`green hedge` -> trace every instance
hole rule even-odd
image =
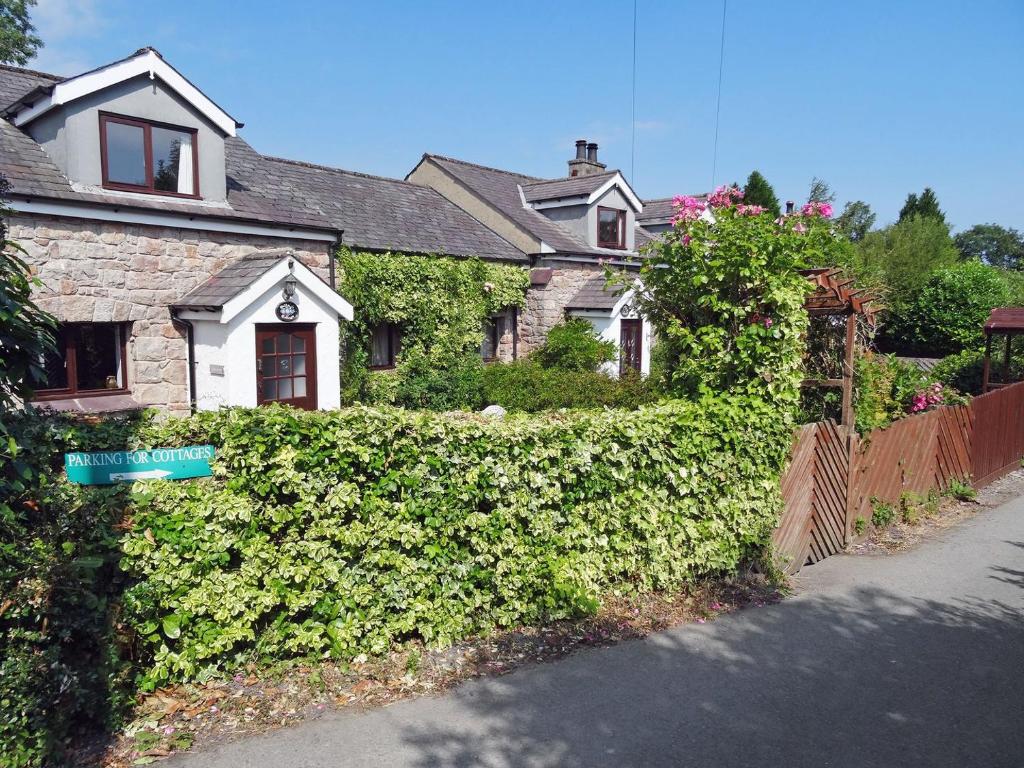
[[[733,570],[744,559],[762,553],[781,508],[778,479],[790,445],[789,425],[777,413],[750,397],[689,402],[676,401],[632,411],[575,412],[488,419],[482,417],[357,407],[334,412],[306,413],[283,407],[215,412],[157,422],[75,426],[65,417],[21,417],[10,425],[25,459],[43,471],[19,491],[7,466],[4,489],[10,502],[3,529],[3,592],[17,603],[0,614],[3,667],[0,766],[40,764],[39,755],[56,753],[67,734],[111,724],[136,687],[151,688],[169,681],[203,679],[249,662],[327,654],[344,660],[362,652],[383,653],[392,643],[416,636],[439,645],[489,630],[592,611],[610,589],[671,588],[696,577]],[[60,463],[63,450],[176,446],[201,443],[216,445],[215,478],[181,482],[152,481],[108,488],[73,487],[61,478]]]
[[[485,366],[483,373],[483,399],[486,404],[498,404],[510,411],[535,412],[556,409],[616,408],[633,409],[658,400],[659,392],[652,378],[631,373],[617,379],[598,371],[545,368],[531,357],[509,364],[495,363]]]

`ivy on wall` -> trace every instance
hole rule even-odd
[[[486,319],[508,308],[525,306],[525,295],[529,282],[528,272],[521,267],[483,262],[476,258],[425,257],[396,253],[367,253],[343,248],[338,255],[340,293],[355,306],[355,320],[342,326],[343,367],[342,372],[342,396],[343,402],[392,403],[416,407],[453,408],[477,405],[469,402],[480,389],[481,365],[479,355]],[[389,322],[399,329],[401,347],[394,370],[385,372],[369,370],[372,327]]]

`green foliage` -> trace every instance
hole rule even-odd
[[[883,528],[888,526],[897,520],[897,511],[894,505],[876,500],[872,499],[873,508],[872,515],[872,524],[877,528]]]
[[[342,326],[344,361],[342,375],[343,401],[352,402],[385,403],[442,410],[462,407],[473,408],[480,402],[480,351],[486,319],[507,308],[524,306],[529,273],[520,267],[486,263],[479,260],[354,252],[344,248],[339,254],[339,292],[356,307],[355,320]],[[368,370],[371,333],[375,324],[388,322],[398,327],[401,339],[401,351],[394,371],[372,372]]]
[[[866,202],[858,200],[847,202],[842,212],[836,219],[836,225],[839,231],[853,242],[859,242],[864,238],[874,225],[877,216]]]
[[[953,265],[959,260],[959,254],[944,222],[932,217],[914,217],[883,229],[869,232],[857,245],[857,274],[865,273],[874,276],[887,286],[890,292],[887,303],[892,307],[894,303],[900,303],[935,270]]]
[[[854,530],[856,535],[860,536],[864,534],[867,528],[867,520],[863,517],[857,517],[854,522]]]
[[[129,702],[124,683],[131,674],[120,650],[130,640],[118,631],[117,604],[125,579],[118,567],[122,512],[129,501],[126,487],[84,487],[67,484],[62,477],[62,452],[69,450],[99,450],[124,447],[138,426],[135,420],[113,420],[103,425],[83,426],[64,416],[41,417],[31,413],[5,413],[4,417],[9,454],[17,457],[0,468],[0,705],[0,765],[4,767],[68,764],[59,758],[66,738],[112,725]]]
[[[968,349],[959,353],[947,356],[934,366],[931,372],[933,376],[947,385],[967,394],[976,395],[981,394],[983,374],[984,351],[980,349]],[[1024,343],[1017,339],[1011,347],[1011,353],[1009,377],[1011,381],[1024,380]],[[997,337],[994,341],[991,362],[991,380],[997,382],[1002,382],[1002,370],[1005,347],[1005,342]]]
[[[854,405],[856,428],[862,435],[906,416],[912,412],[914,396],[925,391],[941,380],[935,372],[927,374],[913,364],[904,362],[893,356],[876,354],[868,352],[855,360]],[[950,388],[943,391],[943,404],[954,404],[963,401],[959,392]]]
[[[990,265],[1007,269],[1024,269],[1024,234],[1012,228],[1006,228],[993,223],[976,225],[956,235],[955,242],[962,258],[966,260],[979,260]]]
[[[948,496],[962,502],[970,502],[976,500],[977,496],[977,491],[968,484],[963,482],[956,478],[952,478],[944,492]]]
[[[714,222],[701,218],[684,220],[656,242],[652,256],[641,265],[642,288],[635,299],[641,313],[651,321],[664,348],[666,388],[680,396],[725,391],[758,394],[788,411],[798,405],[807,317],[802,304],[810,285],[796,270],[812,263],[830,261],[830,254],[842,245],[842,238],[833,233],[827,220],[819,216],[792,216],[779,225],[770,214],[746,215],[736,206],[714,207]]]
[[[51,316],[36,307],[31,298],[32,287],[37,281],[30,275],[29,268],[16,254],[21,248],[6,238],[7,229],[2,220],[10,212],[0,204],[0,411],[15,407],[16,401],[28,399],[32,393],[32,383],[42,379],[44,375],[41,365],[42,355],[54,349],[55,322]],[[8,183],[0,176],[0,195],[5,194],[9,188]],[[2,46],[2,25],[0,25],[0,46]],[[3,434],[2,419],[0,421],[0,438]],[[9,458],[7,454],[0,452],[0,457]]]
[[[579,318],[569,318],[551,328],[543,346],[533,353],[533,357],[545,368],[554,368],[566,371],[596,371],[601,364],[615,360],[617,355],[616,344],[601,339],[587,320]]]
[[[937,221],[946,226],[945,214],[940,209],[937,197],[931,188],[926,187],[920,196],[914,193],[909,194],[900,212],[898,222],[903,223],[916,218],[925,218]]]
[[[810,184],[808,198],[808,203],[832,203],[835,199],[835,195],[830,186],[824,179],[814,176]]]
[[[899,312],[891,316],[887,335],[903,348],[937,356],[958,352],[968,348],[977,347],[983,343],[983,326],[992,308],[1009,305],[1012,297],[1009,286],[1001,270],[975,261],[968,261],[937,270],[930,275],[919,288],[913,291],[900,306]]]
[[[487,404],[498,404],[510,411],[531,412],[558,409],[575,409],[607,407],[633,409],[656,400],[658,396],[654,380],[632,372],[616,380],[601,372],[589,370],[569,370],[543,367],[532,357],[507,364],[495,363],[484,368],[484,399]]]
[[[780,204],[773,188],[764,176],[758,171],[754,169],[749,176],[743,191],[744,195],[743,202],[749,205],[761,205],[770,213],[777,217],[781,212]]]
[[[42,40],[35,34],[36,30],[30,19],[29,9],[36,5],[36,0],[0,0],[0,63],[15,64],[23,66],[32,58],[43,44]]]

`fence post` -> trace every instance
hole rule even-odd
[[[855,421],[852,402],[854,371],[854,362],[855,340],[857,317],[852,311],[847,314],[846,321],[846,329],[842,375],[842,409],[841,413],[842,425],[848,429],[852,429]]]

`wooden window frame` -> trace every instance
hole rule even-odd
[[[155,121],[147,120],[101,111],[99,115],[100,146],[102,186],[107,189],[188,199],[200,199],[198,131],[197,129]],[[193,183],[194,192],[190,194],[154,189],[152,134],[152,127],[162,128],[191,134],[192,140]],[[110,122],[143,128],[146,185],[139,185],[110,181],[108,171],[107,126]]]
[[[42,401],[115,395],[130,394],[130,389],[127,385],[127,325],[123,323],[69,323],[60,325],[58,343],[63,349],[67,387],[56,389],[37,389],[33,396],[33,401]],[[114,326],[120,329],[120,373],[123,386],[115,388],[91,389],[78,389],[77,353],[78,337],[78,328],[90,325],[105,325]]]
[[[597,221],[597,235],[598,247],[623,250],[626,248],[626,211],[614,208],[598,206]],[[617,223],[618,237],[617,241],[613,243],[601,240],[601,213],[605,211],[614,212],[617,217]]]
[[[309,410],[317,410],[319,406],[317,383],[318,372],[317,363],[317,323],[256,323],[255,328],[257,406],[277,402]],[[281,333],[306,334],[305,349],[302,353],[288,352],[283,354],[276,351],[270,355],[275,358],[297,354],[306,354],[306,374],[299,374],[306,379],[306,395],[299,398],[265,399],[262,392],[265,373],[262,369],[261,358],[264,354],[261,349],[260,341],[264,334],[276,335]],[[299,377],[293,373],[286,376],[273,375],[268,377],[279,381],[284,378],[294,379]],[[302,401],[305,405],[295,402]]]
[[[493,343],[493,356],[487,356],[483,354],[483,345],[481,345],[481,357],[484,363],[496,362],[499,358],[499,348],[501,340],[504,336],[503,327],[505,320],[505,315],[496,315],[488,318],[485,324],[485,343],[488,339],[486,337],[491,336]]]
[[[392,370],[396,368],[397,361],[397,357],[401,349],[401,340],[398,326],[395,323],[385,322],[371,326],[370,351],[370,359],[372,362],[373,348],[373,334],[377,327],[385,325],[388,329],[388,363],[380,365],[369,364],[367,369],[380,371],[385,370]]]
[[[643,341],[644,331],[642,319],[630,318],[620,318],[620,333],[619,376],[622,377],[632,370],[638,374],[642,372],[643,356]],[[626,327],[635,328],[636,338],[635,358],[636,366],[630,365],[626,357],[625,335],[624,331]]]

